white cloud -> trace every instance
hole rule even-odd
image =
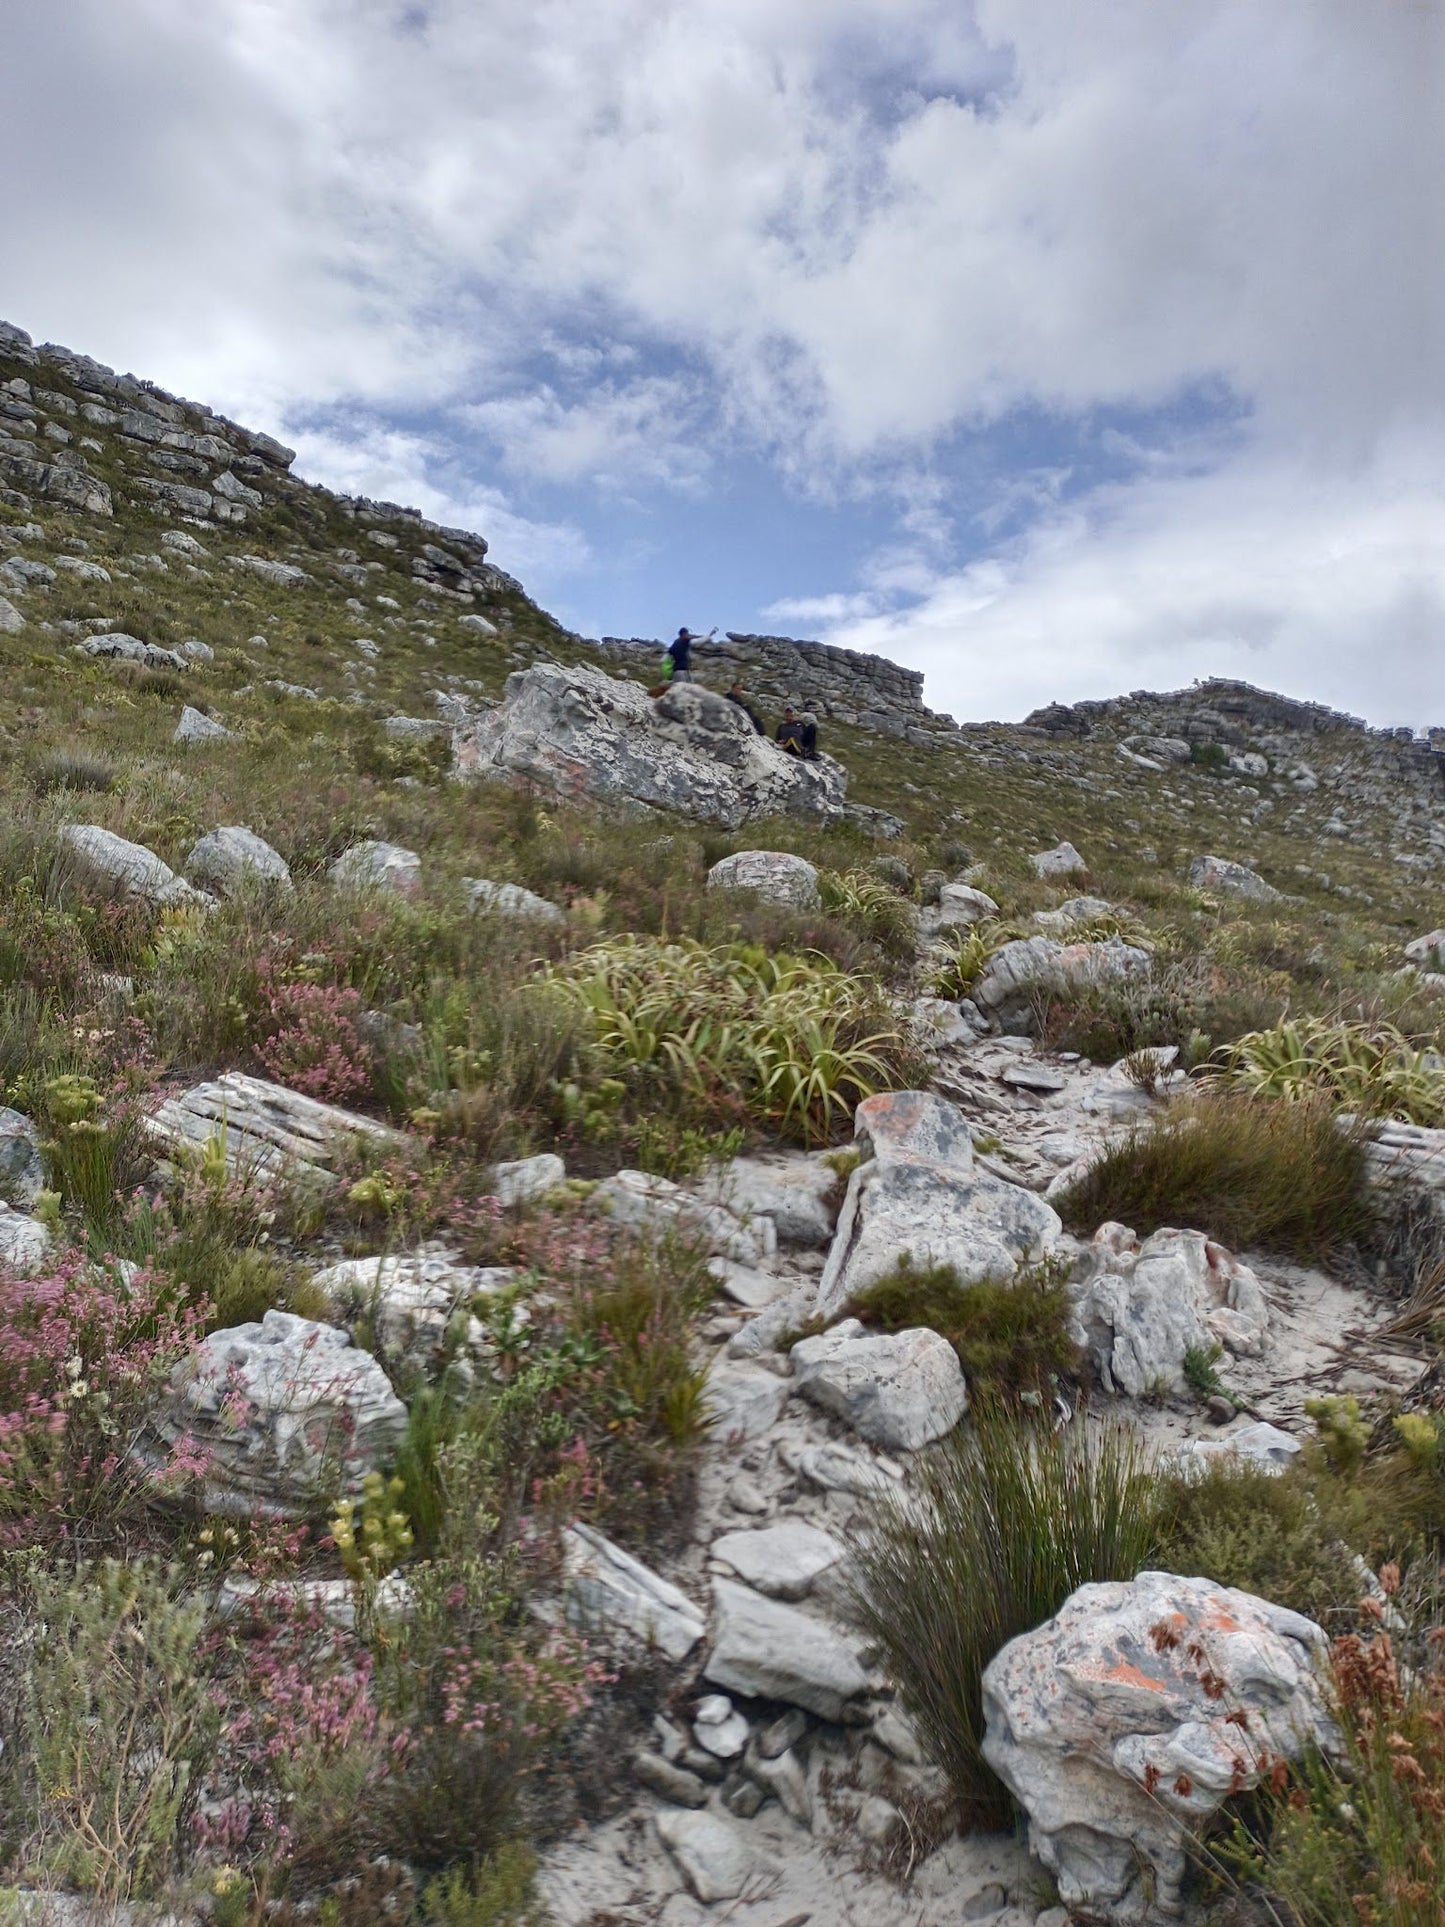
[[[1425,724],[1445,719],[1440,643],[1445,633],[1445,517],[1433,464],[1416,445],[1394,445],[1370,466],[1344,479],[1292,464],[1242,460],[1210,475],[1168,478],[1099,491],[1084,504],[1056,512],[1002,552],[936,579],[927,595],[907,611],[833,622],[827,638],[924,667],[929,705],[961,716],[1014,718],[1047,701],[1104,696],[1135,687],[1169,687],[1211,675],[1234,676],[1365,714],[1372,722]]]
[[[498,447],[503,465],[514,472],[554,483],[589,481],[625,494],[659,483],[681,490],[696,490],[710,465],[713,451],[704,437],[703,400],[699,384],[671,377],[643,377],[621,384],[604,379],[575,402],[564,401],[549,385],[465,407],[460,416]]]

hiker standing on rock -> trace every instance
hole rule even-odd
[[[682,627],[666,651],[664,667],[664,680],[672,683],[695,681],[691,666],[691,647],[697,639],[686,627]],[[709,641],[717,634],[715,625],[702,640]]]

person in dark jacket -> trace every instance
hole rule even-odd
[[[698,639],[686,627],[682,627],[666,652],[666,658],[671,664],[671,672],[667,679],[671,683],[690,682],[695,680],[691,665],[691,648]],[[715,627],[701,640],[710,640],[717,633]]]
[[[799,742],[801,755],[807,760],[817,760],[817,720],[815,715],[810,712],[804,712],[799,719]]]
[[[748,718],[757,734],[761,736],[766,734],[765,727],[760,717],[747,701],[741,681],[736,678],[726,693],[726,699],[741,709]]]
[[[782,721],[778,724],[774,739],[787,753],[801,757],[803,753],[801,740],[802,724],[791,705],[786,705]]]

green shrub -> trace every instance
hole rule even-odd
[[[1132,1436],[1112,1430],[1091,1435],[1081,1424],[1066,1431],[984,1410],[971,1428],[961,1428],[919,1470],[917,1488],[907,1501],[882,1500],[857,1548],[852,1584],[856,1616],[878,1645],[931,1755],[946,1772],[971,1826],[1006,1825],[1011,1803],[982,1757],[981,1677],[990,1659],[1012,1638],[1048,1620],[1080,1584],[1134,1575],[1152,1555],[1155,1537],[1153,1472]]]
[[[107,758],[68,749],[58,749],[37,757],[30,770],[31,785],[38,795],[45,795],[57,790],[69,790],[100,793],[108,792],[115,786],[116,766]]]
[[[1234,1248],[1268,1248],[1309,1260],[1342,1248],[1368,1231],[1373,1215],[1366,1188],[1364,1151],[1358,1138],[1338,1130],[1331,1107],[1320,1102],[1270,1102],[1218,1092],[1199,1096],[1172,1111],[1161,1124],[1138,1126],[1105,1151],[1058,1203],[1067,1226],[1086,1236],[1107,1219],[1128,1224],[1143,1237],[1164,1226],[1198,1229]]]
[[[473,1873],[455,1867],[431,1882],[424,1891],[418,1909],[417,1927],[543,1927],[544,1916],[531,1895],[535,1861],[528,1849],[514,1842],[503,1846]]]
[[[916,1268],[906,1253],[893,1271],[860,1293],[853,1306],[862,1321],[892,1332],[922,1326],[942,1334],[955,1347],[974,1401],[994,1396],[1013,1402],[1024,1392],[1049,1401],[1060,1380],[1077,1378],[1082,1360],[1070,1334],[1066,1267],[1047,1262],[1023,1269],[1011,1280],[963,1284],[951,1265]]]
[[[1221,1054],[1224,1076],[1233,1084],[1255,1095],[1296,1101],[1310,1095],[1323,1095],[1337,1108],[1368,1117],[1398,1118],[1434,1128],[1445,1121],[1445,1069],[1436,1050],[1413,1045],[1394,1025],[1286,1017],[1270,1028],[1247,1033]]]
[[[848,924],[861,937],[877,945],[890,960],[901,961],[912,958],[916,940],[916,918],[911,904],[884,878],[864,870],[837,871],[824,870],[819,873],[819,893],[824,910]]]

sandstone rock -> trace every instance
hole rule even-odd
[[[494,1195],[504,1207],[516,1206],[537,1199],[566,1181],[566,1168],[562,1157],[549,1153],[523,1159],[500,1163],[493,1167],[492,1178]]]
[[[646,805],[734,828],[748,821],[777,814],[801,814],[833,820],[841,815],[846,775],[830,758],[807,763],[757,735],[738,707],[696,685],[676,685],[654,703],[642,685],[616,679],[589,665],[567,667],[549,662],[511,675],[500,707],[460,728],[453,739],[454,766],[463,777],[514,772],[568,797],[588,796]]]
[[[797,1754],[790,1749],[773,1756],[752,1748],[746,1760],[746,1770],[750,1778],[768,1794],[777,1799],[784,1812],[800,1826],[811,1829],[813,1818],[813,1802],[806,1773]]]
[[[248,886],[271,886],[289,894],[292,884],[288,865],[272,847],[244,826],[222,826],[199,839],[189,852],[185,865],[187,876],[196,883],[210,888],[227,897],[235,896]]]
[[[1105,1224],[1086,1249],[1070,1291],[1079,1335],[1107,1389],[1136,1397],[1161,1386],[1177,1391],[1185,1385],[1185,1359],[1189,1350],[1208,1350],[1217,1342],[1233,1353],[1255,1356],[1263,1349],[1269,1322],[1267,1302],[1256,1275],[1221,1246],[1197,1231],[1159,1230],[1142,1244],[1124,1226]]]
[[[1065,943],[1049,936],[1009,941],[993,954],[972,992],[972,1000],[984,1014],[1006,1024],[1026,1015],[1039,995],[1069,996],[1099,985],[1146,979],[1150,969],[1149,953],[1116,937],[1101,943]]]
[[[822,1335],[800,1341],[790,1351],[797,1390],[813,1403],[834,1414],[867,1440],[891,1450],[916,1450],[950,1433],[968,1407],[964,1377],[954,1348],[937,1333],[923,1328],[870,1336],[858,1320],[849,1318]]]
[[[706,1783],[695,1774],[647,1749],[641,1749],[633,1757],[633,1774],[642,1786],[675,1805],[691,1809],[701,1809],[708,1804],[708,1789]]]
[[[1086,895],[1069,899],[1055,908],[1034,913],[1033,922],[1048,932],[1063,932],[1077,925],[1084,924],[1111,913],[1113,906],[1105,900]]]
[[[1253,1422],[1215,1439],[1197,1439],[1190,1442],[1180,1457],[1205,1465],[1220,1458],[1231,1459],[1272,1472],[1282,1472],[1300,1456],[1301,1442],[1290,1434],[1267,1422]]]
[[[1086,860],[1069,841],[1063,841],[1049,851],[1032,854],[1030,861],[1039,878],[1050,878],[1086,872],[1088,867]]]
[[[0,634],[18,634],[25,628],[25,619],[19,610],[6,598],[0,595]]]
[[[684,1660],[703,1637],[705,1624],[702,1614],[681,1591],[587,1525],[577,1522],[564,1530],[565,1611],[570,1622],[584,1629],[598,1629],[646,1649],[655,1648],[676,1664]]]
[[[229,501],[258,509],[264,506],[264,498],[260,492],[243,483],[228,469],[213,477],[211,487],[214,493]]]
[[[41,1263],[50,1245],[50,1234],[44,1224],[5,1203],[0,1203],[0,1263],[18,1272],[32,1271]]]
[[[268,558],[251,554],[232,558],[234,566],[244,568],[277,587],[297,587],[309,578],[303,569]]]
[[[134,662],[149,668],[167,668],[185,670],[186,659],[177,653],[120,632],[95,635],[75,645],[75,652],[95,658],[104,658]]]
[[[68,853],[76,877],[83,885],[109,897],[140,899],[164,907],[204,906],[211,900],[174,874],[160,858],[143,846],[128,841],[97,825],[62,826],[58,836]]]
[[[730,1259],[714,1256],[708,1261],[708,1270],[724,1293],[735,1303],[753,1311],[760,1310],[776,1301],[786,1287],[777,1274],[738,1264]]]
[[[334,1318],[352,1328],[364,1320],[370,1330],[373,1351],[391,1362],[405,1361],[429,1373],[443,1354],[452,1320],[476,1300],[509,1287],[519,1275],[512,1267],[468,1267],[446,1250],[425,1250],[414,1253],[343,1260],[314,1274],[310,1284],[325,1297]],[[477,1319],[467,1317],[465,1338],[474,1353],[484,1349],[485,1332]]]
[[[328,877],[334,885],[354,890],[383,889],[402,895],[414,895],[420,890],[421,860],[417,853],[388,842],[373,840],[352,845],[329,866]]]
[[[723,1206],[708,1204],[662,1177],[624,1169],[600,1185],[594,1196],[619,1224],[660,1234],[675,1231],[690,1239],[701,1239],[712,1252],[722,1254],[743,1265],[755,1266],[776,1252],[776,1232],[770,1219],[760,1218],[746,1226]]]
[[[52,585],[56,579],[55,570],[39,560],[16,555],[0,565],[0,580],[7,586],[21,590],[32,587]]]
[[[968,884],[953,882],[943,884],[940,889],[936,916],[934,920],[939,927],[968,926],[999,915],[999,904],[986,893]]]
[[[809,1156],[767,1157],[740,1157],[710,1171],[699,1184],[704,1195],[722,1205],[747,1224],[765,1217],[773,1223],[780,1245],[813,1248],[828,1245],[836,1225],[842,1188],[836,1172],[823,1154]]]
[[[1431,972],[1445,971],[1445,930],[1436,929],[1414,940],[1405,946],[1404,953],[1407,960]]]
[[[175,743],[193,743],[205,741],[233,740],[236,733],[189,705],[185,705],[172,738]]]
[[[708,1555],[727,1564],[745,1584],[770,1597],[791,1601],[803,1598],[823,1574],[838,1564],[845,1556],[845,1547],[830,1534],[802,1520],[792,1519],[762,1529],[727,1532],[712,1541]]]
[[[933,1054],[950,1045],[975,1042],[980,1034],[964,1015],[959,1003],[942,998],[923,997],[913,1000],[910,1012],[912,1033],[919,1046]]]
[[[336,1180],[330,1168],[337,1157],[360,1138],[382,1155],[403,1145],[403,1135],[370,1119],[238,1072],[231,1072],[164,1101],[146,1121],[147,1136],[164,1152],[198,1159],[212,1139],[221,1139],[228,1170],[236,1177],[287,1175],[330,1187]]]
[[[1085,1585],[1072,1595],[1054,1619],[1006,1645],[983,1673],[984,1756],[1029,1813],[1031,1848],[1057,1879],[1062,1902],[1088,1918],[1140,1926],[1179,1915],[1187,1831],[1200,1825],[1234,1792],[1254,1786],[1266,1755],[1295,1759],[1310,1743],[1329,1748],[1334,1740],[1316,1672],[1323,1636],[1313,1622],[1239,1591],[1205,1580],[1144,1571],[1132,1581]],[[1244,1730],[1228,1719],[1241,1710],[1250,1722]],[[1153,1636],[1160,1626],[1168,1629],[1168,1643]]]
[[[1214,855],[1203,855],[1194,858],[1189,866],[1188,879],[1192,886],[1216,894],[1231,895],[1258,901],[1277,901],[1281,893],[1244,865]]]
[[[563,914],[559,907],[537,894],[513,884],[499,884],[486,879],[462,878],[462,885],[471,908],[507,917],[528,918],[555,923],[564,922]]]
[[[273,1309],[260,1322],[213,1333],[173,1371],[166,1397],[152,1421],[148,1456],[163,1461],[170,1448],[183,1444],[209,1461],[203,1481],[205,1509],[231,1516],[304,1516],[340,1494],[358,1492],[366,1473],[390,1461],[406,1430],[407,1412],[375,1358],[353,1346],[341,1329]]]
[[[205,558],[209,553],[194,536],[184,531],[169,530],[161,534],[160,541],[162,547],[183,555],[196,558]]]
[[[112,579],[110,572],[101,565],[84,558],[63,556],[56,556],[55,567],[83,580],[110,583]]]
[[[671,1808],[657,1814],[658,1833],[696,1898],[705,1903],[735,1899],[768,1864],[740,1829],[716,1814]]]
[[[713,1435],[722,1440],[740,1442],[760,1437],[772,1428],[780,1416],[791,1392],[790,1384],[764,1368],[718,1361],[709,1372],[704,1389],[704,1406]]]
[[[18,1111],[0,1105],[0,1197],[8,1204],[29,1210],[46,1184],[39,1135],[31,1120]]]
[[[826,1319],[838,1317],[854,1295],[889,1272],[906,1251],[919,1266],[953,1264],[964,1283],[1012,1278],[1019,1265],[1039,1256],[1058,1237],[1062,1224],[1052,1209],[1032,1192],[975,1169],[970,1132],[959,1110],[930,1092],[901,1092],[866,1099],[855,1111],[855,1137],[865,1158],[850,1178],[835,1237],[817,1290],[816,1311]]]
[[[762,850],[745,850],[722,859],[707,872],[706,886],[710,889],[741,889],[751,891],[765,900],[799,910],[811,910],[819,907],[818,874],[815,866],[800,857],[788,853]]]
[[[736,1710],[726,1694],[706,1695],[694,1712],[693,1736],[697,1744],[721,1761],[735,1759],[743,1753],[747,1745],[750,1729],[748,1720]]]
[[[842,1721],[852,1703],[869,1690],[871,1682],[856,1653],[833,1628],[794,1607],[766,1597],[736,1582],[718,1578],[713,1581],[713,1645],[703,1676],[713,1684],[748,1697],[780,1700],[832,1721]]]

